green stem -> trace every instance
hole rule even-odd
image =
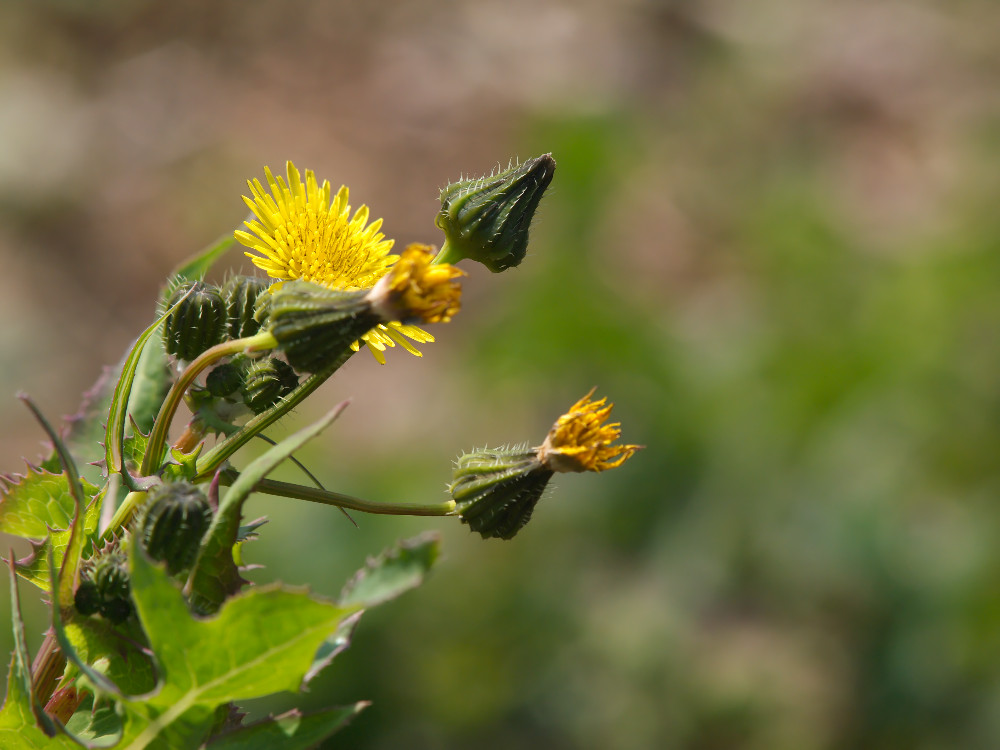
[[[446,238],[438,254],[431,263],[432,265],[445,264],[445,263],[454,265],[465,258],[454,246],[450,244]]]
[[[148,476],[153,473],[165,447],[169,429],[176,411],[185,393],[200,373],[210,365],[223,358],[242,352],[270,349],[277,346],[277,342],[273,335],[268,332],[262,332],[254,336],[221,343],[207,350],[191,362],[172,387],[161,407],[150,436],[140,469],[140,476]]]
[[[344,353],[335,359],[324,369],[311,375],[307,378],[280,402],[270,409],[252,418],[236,432],[232,434],[199,459],[198,463],[199,471],[194,480],[201,481],[211,478],[219,467],[232,455],[255,436],[289,412],[310,395],[321,385],[355,353],[348,347]]]
[[[337,493],[275,480],[265,479],[256,484],[255,492],[304,500],[372,514],[427,516],[447,516],[455,511],[455,503],[452,499],[441,503],[429,504],[379,503],[365,500]],[[231,476],[222,475],[222,483],[231,483]]]
[[[122,503],[117,509],[107,529],[104,531],[103,538],[107,539],[111,539],[116,532],[128,524],[136,510],[141,506],[145,499],[147,492],[143,491],[134,491],[128,493]]]

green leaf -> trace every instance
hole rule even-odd
[[[345,586],[338,601],[343,605],[357,605],[367,608],[392,599],[409,590],[419,586],[440,556],[440,535],[431,532],[399,543],[376,558],[369,559],[364,566]]]
[[[157,328],[152,335],[141,353],[135,371],[127,408],[127,412],[133,421],[134,429],[148,434],[151,429],[172,382],[165,349],[161,342],[162,334]]]
[[[71,530],[52,531],[47,542],[32,541],[32,552],[27,558],[17,561],[17,574],[47,592],[51,592],[49,572],[49,554],[54,555],[53,564],[57,567],[61,566],[72,537]],[[92,499],[83,515],[82,531],[84,540],[96,538],[100,517],[100,510],[103,498],[103,492]]]
[[[132,596],[141,622],[156,658],[162,682],[158,691],[140,701],[124,701],[127,718],[123,748],[138,750],[155,742],[157,747],[192,747],[191,740],[201,741],[215,723],[215,707],[225,703],[256,698],[282,691],[297,691],[319,644],[354,610],[312,598],[303,590],[273,586],[257,588],[228,600],[215,617],[202,619],[192,616],[180,591],[176,589],[167,575],[134,546],[130,551]]]
[[[30,658],[26,644],[16,577],[12,568],[10,572],[11,588],[11,612],[14,647],[8,678],[7,695],[3,706],[0,710],[0,746],[7,748],[43,748],[61,744],[58,738],[53,739],[47,734],[56,734],[54,722],[35,704],[30,667]],[[38,722],[43,722],[47,733],[39,727]]]
[[[277,747],[283,750],[299,750],[313,747],[342,728],[355,716],[369,704],[364,701],[350,706],[329,708],[317,712],[304,714],[296,710],[246,726],[211,739],[205,750],[272,750]]]
[[[175,269],[171,275],[194,281],[202,280],[212,266],[234,243],[235,239],[231,232],[220,237],[195,255],[188,259]]]
[[[49,534],[51,529],[62,530],[68,529],[72,521],[75,505],[66,474],[54,474],[29,465],[26,475],[0,476],[0,531],[24,538],[42,540]],[[82,484],[85,497],[91,498],[96,495],[98,489],[84,480]]]
[[[131,619],[125,623],[116,625],[101,617],[80,615],[73,612],[67,612],[67,618],[63,624],[66,639],[80,660],[88,664],[103,664],[102,671],[125,695],[138,695],[154,690],[156,683],[155,668],[149,656],[140,649],[144,636],[137,622]]]
[[[74,502],[74,511],[60,571],[61,576],[59,586],[52,589],[57,595],[55,599],[59,606],[72,606],[73,594],[86,538],[83,520],[86,496],[73,458],[59,435],[29,397],[25,394],[19,394],[19,398],[24,402],[51,440],[68,483],[68,487]]]
[[[149,340],[161,324],[177,305],[173,305],[140,335],[124,363],[115,389],[108,416],[105,437],[105,459],[109,474],[123,472],[123,445],[127,412],[140,358]]]
[[[376,558],[369,559],[364,566],[345,586],[338,601],[343,605],[374,606],[394,598],[407,591],[420,585],[440,556],[440,535],[431,532],[399,543]],[[335,656],[348,647],[358,617],[346,619],[339,630],[323,643],[318,649],[305,681],[310,682],[331,663]]]
[[[87,696],[79,708],[67,722],[65,728],[68,733],[89,748],[112,748],[120,741],[122,734],[122,718],[114,702],[102,701],[95,709],[93,694]]]
[[[242,506],[256,484],[293,453],[318,434],[336,419],[346,406],[345,402],[338,405],[318,421],[286,438],[249,464],[228,489],[204,539],[186,588],[187,592],[200,611],[214,611],[226,597],[239,589],[241,580],[231,551],[237,540],[240,525]]]

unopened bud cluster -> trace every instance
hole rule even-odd
[[[164,322],[163,337],[166,351],[182,360],[191,361],[211,347],[231,339],[244,338],[256,334],[261,328],[261,321],[254,317],[259,302],[268,285],[263,279],[249,276],[234,276],[220,287],[201,281],[185,281],[175,286],[167,298],[165,308],[171,311]]]
[[[92,567],[84,575],[75,593],[74,604],[77,611],[83,615],[99,614],[109,621],[116,623],[124,622],[133,612],[130,596],[130,581],[125,555],[119,551],[113,551],[96,558]]]

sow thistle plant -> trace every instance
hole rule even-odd
[[[142,333],[123,359],[87,393],[79,413],[57,429],[26,395],[21,396],[52,443],[51,455],[22,474],[0,477],[0,530],[30,541],[30,555],[9,557],[14,648],[0,720],[1,747],[305,748],[333,734],[366,704],[360,703],[245,722],[240,703],[274,693],[302,691],[348,644],[361,612],[419,584],[438,556],[438,539],[428,535],[405,541],[364,565],[333,602],[281,585],[250,586],[243,578],[243,547],[257,537],[262,521],[244,522],[242,506],[253,491],[322,503],[348,512],[456,517],[485,538],[511,539],[525,526],[554,472],[603,471],[623,464],[639,446],[619,444],[619,425],[608,422],[611,406],[589,393],[559,418],[539,446],[471,451],[457,460],[447,499],[431,504],[381,503],[329,491],[302,464],[311,485],[271,480],[269,474],[337,419],[344,402],[277,444],[264,432],[301,404],[364,345],[384,365],[387,350],[398,346],[415,355],[435,338],[423,327],[447,322],[459,312],[462,272],[452,264],[470,259],[496,272],[516,266],[525,258],[530,221],[554,172],[555,161],[545,155],[481,179],[460,181],[443,189],[437,223],[446,236],[440,250],[414,243],[397,255],[364,205],[352,214],[347,187],[337,190],[288,164],[286,176],[249,181],[251,218],[239,229],[179,268],[165,286],[156,320]],[[19,600],[18,578],[36,586],[51,605],[51,625],[34,659],[27,651]],[[203,278],[234,241],[267,277],[233,275],[217,286]],[[237,452],[256,436],[272,446],[240,469]],[[186,425],[175,425],[175,413],[183,402],[192,414]]]

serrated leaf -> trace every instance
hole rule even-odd
[[[336,656],[348,648],[352,640],[354,631],[363,612],[360,611],[343,620],[335,633],[328,637],[317,650],[309,669],[304,678],[304,684],[308,685],[315,677],[329,666]]]
[[[225,703],[256,698],[282,691],[297,691],[318,645],[354,610],[313,598],[304,591],[274,586],[257,588],[228,600],[213,618],[197,618],[190,613],[184,599],[164,571],[154,565],[136,546],[130,550],[131,590],[136,609],[156,659],[162,682],[157,692],[139,701],[124,701],[127,718],[123,749],[136,750],[150,745],[187,747],[202,739],[215,723],[215,708]]]
[[[57,454],[74,501],[73,519],[69,527],[69,533],[60,570],[61,576],[59,586],[52,589],[59,606],[70,606],[73,601],[73,595],[83,551],[87,538],[85,531],[83,517],[87,499],[73,458],[59,435],[30,398],[24,394],[19,394],[19,398],[24,402],[51,440]]]
[[[342,728],[355,716],[369,704],[364,701],[351,706],[334,707],[311,713],[304,714],[295,709],[279,716],[270,718],[210,739],[205,750],[272,750],[277,747],[283,750],[302,750],[313,747]]]
[[[72,534],[70,530],[65,529],[51,532],[47,541],[31,541],[32,551],[28,557],[17,561],[17,574],[46,592],[50,592],[49,561],[50,553],[54,555],[53,565],[60,568],[71,540]],[[99,493],[91,500],[82,517],[82,530],[84,539],[93,539],[97,534],[100,517],[100,511],[103,495]]]
[[[342,605],[357,605],[367,608],[384,602],[420,585],[440,555],[440,535],[431,532],[399,543],[376,558],[369,559],[366,564],[346,585],[341,593],[339,600]]]
[[[431,532],[399,543],[376,558],[370,558],[365,565],[345,586],[339,599],[342,605],[356,605],[368,608],[392,599],[407,591],[420,585],[440,556],[440,535]],[[356,617],[345,621],[339,630],[321,645],[306,676],[306,683],[310,682],[333,661],[336,656],[348,647],[360,613]]]
[[[53,742],[58,743],[58,738],[54,740],[49,735],[56,735],[55,723],[35,704],[30,667],[30,658],[26,644],[16,577],[10,569],[11,601],[11,613],[14,648],[8,678],[7,695],[3,706],[0,710],[0,746],[7,748],[20,748],[51,747]],[[40,721],[47,731],[41,731]]]
[[[286,438],[249,464],[229,488],[205,536],[185,590],[202,611],[214,611],[226,597],[239,589],[241,581],[231,550],[237,541],[243,504],[258,483],[293,453],[318,434],[336,419],[346,406],[346,402],[340,404],[316,422]]]
[[[24,538],[39,540],[44,539],[52,529],[61,530],[68,529],[72,521],[75,505],[66,474],[54,474],[29,465],[26,475],[0,476],[0,531]],[[97,488],[85,481],[81,483],[85,494],[89,498],[96,496]]]
[[[144,639],[141,629],[134,620],[116,625],[101,617],[93,616],[88,617],[71,612],[63,624],[65,637],[79,658],[87,664],[95,664],[101,662],[105,665],[102,671],[125,695],[137,695],[154,690],[156,682],[155,669],[150,657],[141,650],[140,645]]]
[[[65,725],[66,732],[89,748],[111,748],[118,744],[122,736],[123,727],[121,715],[113,702],[102,702],[95,710],[93,695],[88,695],[78,709]]]

